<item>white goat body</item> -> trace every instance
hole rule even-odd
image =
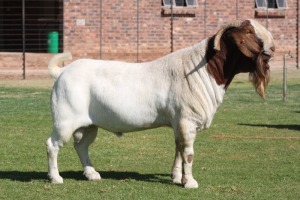
[[[226,89],[224,84],[217,83],[215,78],[223,74],[214,74],[208,69],[207,58],[208,51],[213,52],[208,43],[210,39],[206,39],[195,45],[178,51],[151,62],[139,63],[132,63],[84,59],[77,60],[63,68],[58,68],[61,63],[71,58],[71,53],[58,54],[49,62],[49,72],[56,81],[52,93],[52,113],[54,126],[52,135],[46,142],[48,154],[49,170],[48,175],[53,183],[62,183],[63,179],[58,172],[57,159],[59,149],[74,136],[74,145],[83,166],[85,176],[90,180],[100,180],[100,175],[93,167],[88,155],[88,147],[96,138],[98,126],[114,133],[129,132],[164,126],[172,127],[174,131],[176,146],[175,158],[172,173],[174,183],[183,183],[186,188],[195,188],[199,185],[192,175],[192,166],[194,153],[193,144],[196,137],[196,131],[210,126],[214,113],[222,101]],[[247,24],[255,27],[255,31],[264,37],[266,42],[262,48],[273,48],[273,41],[268,31],[255,22],[249,19]],[[242,61],[252,62],[251,59],[247,60],[239,55]],[[223,44],[217,44],[218,48],[224,48]],[[221,40],[221,36],[217,36],[218,40]],[[220,56],[218,58],[226,59]]]
[[[86,127],[93,124],[112,132],[129,132],[162,126],[171,126],[179,120],[175,117],[186,115],[192,117],[197,124],[198,128],[208,127],[215,111],[217,107],[221,102],[223,97],[224,91],[223,87],[216,84],[214,79],[208,74],[205,68],[204,55],[203,49],[205,49],[207,40],[204,41],[194,46],[181,50],[157,60],[151,62],[141,63],[130,63],[114,61],[106,61],[86,59],[80,59],[63,68],[63,72],[56,83],[53,92],[52,100],[53,106],[53,118],[60,122],[55,127],[62,130],[66,126],[72,129],[66,138],[64,142],[67,142],[75,130],[81,127]],[[50,70],[57,70],[55,60],[62,61],[57,57],[69,59],[69,53],[65,54],[60,54],[51,61]],[[186,79],[186,75],[196,67],[202,60],[203,64],[197,75]],[[77,121],[64,120],[71,118]]]

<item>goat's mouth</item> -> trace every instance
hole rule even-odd
[[[270,58],[274,56],[274,53],[272,53],[268,51],[263,51],[263,53],[262,51],[263,55]]]
[[[258,55],[256,61],[257,63],[259,58],[260,61],[262,65],[263,63],[264,67],[264,68],[269,69],[270,69],[269,61],[274,57],[274,53],[272,53],[268,51],[263,51],[259,54]]]
[[[275,55],[275,47],[274,46],[272,47],[267,50],[263,50],[262,53],[264,57],[264,59],[268,60],[272,59]]]
[[[267,62],[271,59],[272,59],[274,55],[268,52],[264,51],[262,53],[263,60],[266,62]]]
[[[269,48],[264,48],[263,52],[264,56],[268,57],[270,60],[273,56],[274,58],[275,52],[275,46],[273,45]]]

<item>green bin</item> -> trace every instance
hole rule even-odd
[[[55,31],[51,32],[49,32],[48,35],[48,53],[58,53],[59,49],[59,33]]]

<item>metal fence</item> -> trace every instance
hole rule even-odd
[[[25,78],[25,53],[48,53],[46,52],[55,53],[62,52],[63,48],[63,0],[0,0],[0,52],[23,52],[23,78]]]

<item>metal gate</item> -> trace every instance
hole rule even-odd
[[[26,72],[25,74],[26,64],[26,53],[57,53],[63,51],[63,0],[0,0],[0,52],[6,52],[3,54],[9,56],[11,52],[22,54],[23,77],[25,80]],[[50,37],[55,35],[55,32],[57,36],[55,41]],[[57,45],[57,48],[51,49],[51,45]]]

